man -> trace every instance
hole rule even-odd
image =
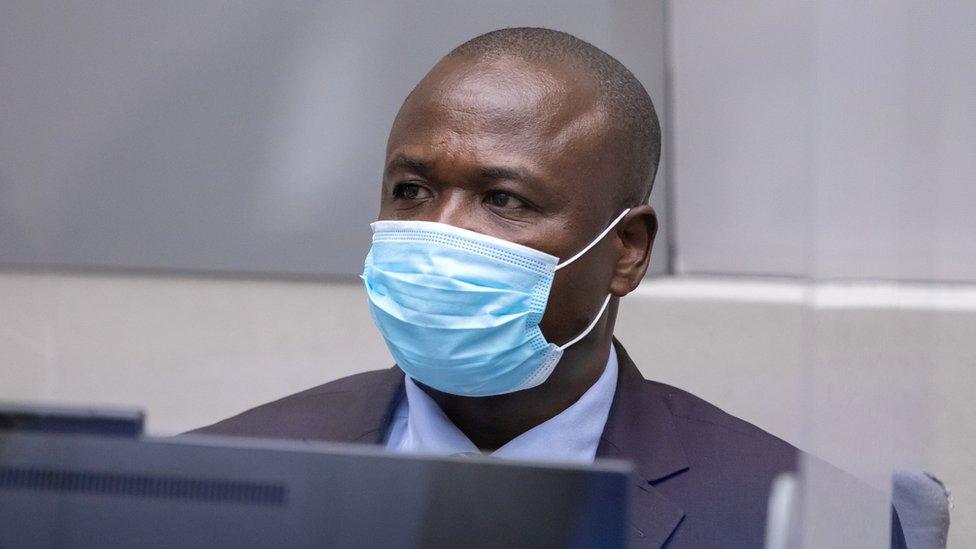
[[[660,155],[660,129],[651,99],[637,79],[613,57],[571,35],[546,29],[518,28],[490,32],[461,45],[439,62],[407,97],[394,122],[388,142],[379,219],[363,276],[374,318],[399,367],[352,376],[267,404],[198,431],[202,433],[379,444],[392,450],[444,454],[484,452],[500,457],[589,462],[596,457],[630,459],[638,476],[632,523],[635,543],[650,546],[729,547],[762,546],[770,482],[780,473],[797,468],[797,449],[683,391],[644,379],[620,343],[612,339],[618,300],[634,290],[647,272],[658,221],[648,202]]]

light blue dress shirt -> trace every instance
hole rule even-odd
[[[608,362],[599,379],[573,404],[561,413],[518,436],[490,454],[494,457],[509,459],[586,463],[593,462],[615,393],[618,371],[616,350],[611,346]],[[469,438],[454,425],[433,400],[407,376],[405,382],[406,396],[397,407],[387,437],[386,448],[392,451],[436,455],[447,455],[480,451]]]

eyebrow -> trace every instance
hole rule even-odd
[[[536,180],[527,170],[515,167],[497,166],[487,166],[477,169],[477,175],[480,180],[487,181],[493,181],[508,180],[524,182],[532,182]],[[387,175],[397,171],[411,171],[428,178],[431,169],[431,165],[427,161],[397,153],[388,163],[385,170]]]
[[[496,166],[482,167],[477,171],[480,179],[493,181],[502,180],[509,180],[526,182],[530,182],[535,179],[524,170],[516,168]]]
[[[388,175],[396,171],[411,171],[417,173],[422,176],[427,176],[430,170],[430,164],[417,158],[412,158],[399,154],[390,160],[386,167],[385,172]]]

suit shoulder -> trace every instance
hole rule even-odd
[[[311,423],[320,423],[332,417],[340,417],[363,405],[362,392],[371,386],[396,382],[397,374],[390,369],[359,373],[332,381],[255,407],[213,424],[191,431],[187,434],[198,434],[282,438],[304,438],[304,434],[295,429],[305,429]]]
[[[651,381],[645,381],[647,390],[663,399],[666,403],[674,418],[685,430],[694,432],[698,441],[732,447],[738,446],[793,462],[800,451],[792,445],[756,426],[730,414],[701,398],[681,389],[662,383]]]

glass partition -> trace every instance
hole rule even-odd
[[[949,518],[946,486],[957,494],[948,537],[950,547],[966,547],[974,541],[973,511],[969,503],[975,480],[968,465],[975,451],[972,432],[975,350],[965,340],[976,335],[971,217],[963,212],[976,204],[969,180],[974,156],[959,149],[960,142],[973,142],[973,96],[960,96],[962,82],[974,83],[973,69],[961,63],[974,39],[958,22],[975,14],[959,3],[936,10],[919,10],[907,3],[860,5],[834,3],[817,10],[817,73],[812,127],[811,180],[807,188],[809,265],[805,292],[799,403],[803,426],[799,442],[818,457],[804,461],[801,478],[802,547],[886,546],[892,502],[911,545],[942,544]],[[835,466],[858,480],[839,475]]]

